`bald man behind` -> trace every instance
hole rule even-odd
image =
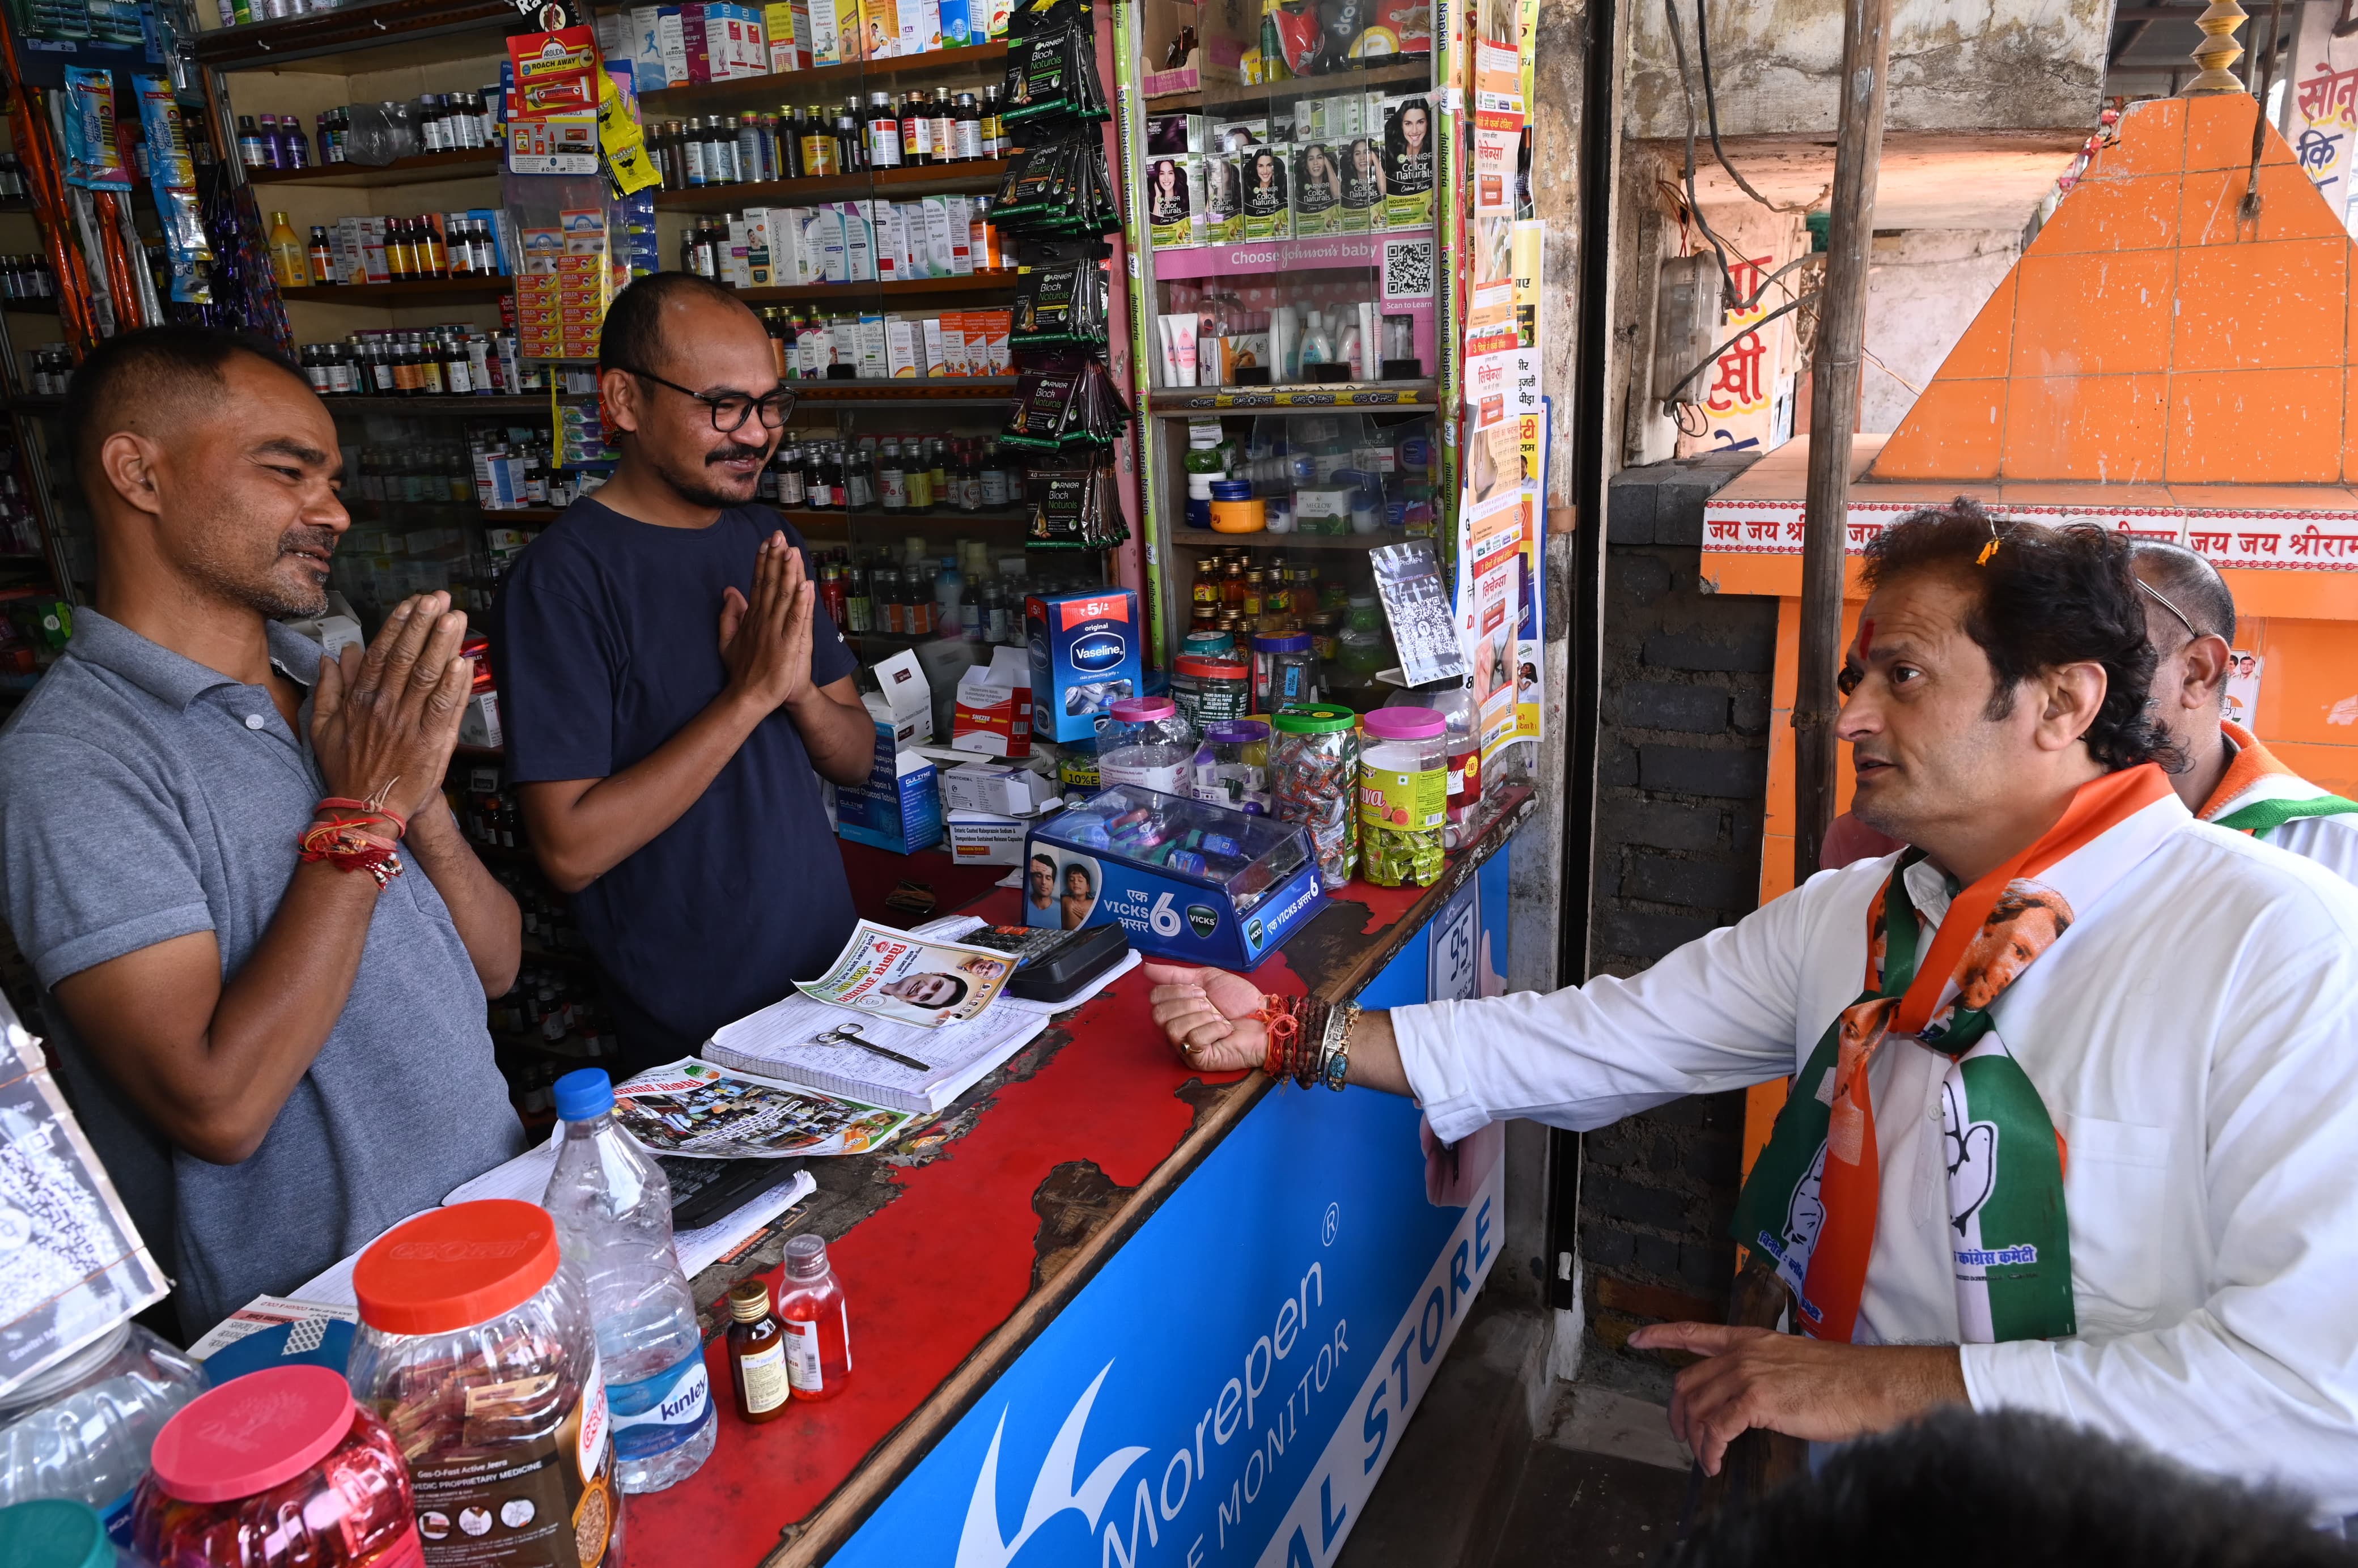
[[[622,452],[611,481],[578,502],[524,552],[497,608],[493,664],[502,686],[509,765],[541,867],[571,898],[576,921],[604,975],[629,1068],[694,1054],[717,1027],[767,1005],[832,961],[857,919],[818,782],[864,783],[874,755],[874,728],[853,686],[856,662],[815,592],[802,541],[753,496],[792,406],[763,325],[728,288],[675,271],[634,280],[609,308],[600,342],[600,388]]]
[[[342,468],[333,420],[297,371],[265,347],[212,329],[164,327],[124,335],[96,348],[75,374],[65,409],[66,436],[98,541],[97,607],[75,610],[70,643],[0,736],[0,894],[17,941],[47,989],[42,1007],[81,1120],[148,1244],[167,1261],[183,1336],[193,1337],[260,1293],[283,1294],[518,1150],[523,1138],[486,1032],[484,998],[508,989],[521,953],[518,908],[468,849],[440,791],[473,672],[459,653],[466,622],[438,592],[405,601],[369,646],[335,660],[276,621],[324,611],[330,559],[350,520],[337,494]],[[312,859],[306,837],[327,816],[362,817],[378,843]],[[324,796],[374,805],[322,811]]]
[[[2131,564],[2147,603],[2148,636],[2159,659],[2151,689],[2159,719],[2186,763],[2170,778],[2177,794],[2201,818],[2252,836],[2326,867],[2348,881],[2358,882],[2358,805],[2301,779],[2269,752],[2249,730],[2222,718],[2236,616],[2232,592],[2212,564],[2189,548],[2158,541],[2138,541]]]

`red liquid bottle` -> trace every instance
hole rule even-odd
[[[823,1239],[807,1232],[788,1240],[775,1311],[786,1333],[787,1371],[792,1398],[809,1400],[830,1399],[842,1390],[851,1368],[845,1294],[828,1262]]]

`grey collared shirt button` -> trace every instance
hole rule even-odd
[[[244,719],[245,727],[253,730],[260,730],[264,729],[266,721],[262,714],[250,712]]]

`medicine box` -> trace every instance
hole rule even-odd
[[[1325,901],[1306,829],[1299,825],[1127,785],[1117,784],[1034,825],[1025,846],[1025,860],[1043,855],[1055,864],[1058,900],[1083,892],[1094,900],[1086,925],[1120,924],[1134,947],[1144,954],[1236,970],[1250,970],[1314,916]]]
[[[915,752],[903,750],[894,743],[892,727],[880,721],[876,727],[875,759],[866,784],[838,787],[837,823],[838,836],[904,855],[940,843],[944,829],[942,804],[936,764]]]
[[[1022,648],[999,647],[989,665],[975,667],[960,679],[956,691],[951,745],[961,751],[997,757],[1022,757],[1030,755],[1033,702],[1029,657]]]
[[[951,807],[946,814],[948,840],[953,860],[961,864],[1013,866],[1022,863],[1030,822],[1016,817],[977,810]]]
[[[1022,765],[972,760],[947,768],[941,775],[945,806],[1011,816],[1030,816],[1056,800],[1055,785],[1047,778]]]
[[[862,699],[872,719],[888,731],[897,746],[928,742],[934,738],[931,689],[914,650],[903,650],[876,664],[869,672],[877,689],[871,691],[862,681]]]
[[[1139,695],[1141,689],[1141,624],[1136,593],[1125,589],[1096,589],[1032,596],[1026,601],[1026,637],[1031,655],[1034,735],[1055,741],[1095,738],[1098,718],[1118,699]]]

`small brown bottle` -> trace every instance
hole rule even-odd
[[[727,1332],[727,1348],[736,1411],[741,1419],[756,1423],[772,1421],[785,1413],[790,1399],[784,1329],[773,1313],[769,1287],[760,1279],[749,1279],[731,1287],[727,1296],[732,1321]]]

